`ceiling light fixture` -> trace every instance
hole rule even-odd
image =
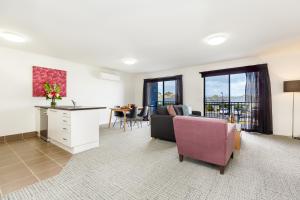
[[[228,37],[229,39],[229,34],[225,33],[218,33],[210,35],[205,38],[204,37],[204,42],[209,45],[214,46],[220,45],[227,41]]]
[[[21,34],[16,33],[12,32],[2,31],[4,32],[0,32],[0,37],[8,41],[19,43],[22,43],[27,41],[26,37],[21,35]]]
[[[137,63],[137,59],[133,58],[123,58],[122,61],[124,64],[129,65],[135,65],[133,64]]]

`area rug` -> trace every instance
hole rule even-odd
[[[41,200],[75,200],[83,199],[112,200],[124,199],[128,200],[147,199],[163,200],[167,199],[174,200],[180,199],[233,200],[292,200],[300,199],[300,142],[285,137],[243,133],[242,138],[242,147],[239,152],[235,152],[235,156],[226,169],[224,175],[220,175],[217,167],[198,161],[185,158],[183,162],[179,162],[175,143],[150,138],[150,127],[144,127],[125,132],[117,128],[112,129],[100,128],[100,147],[74,156],[59,175],[6,195],[3,199],[18,200],[24,199]]]

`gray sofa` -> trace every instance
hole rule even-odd
[[[176,142],[175,137],[173,125],[173,117],[169,115],[167,110],[167,106],[162,106],[157,108],[156,112],[154,112],[151,116],[151,137],[169,141]],[[198,111],[192,111],[191,113],[187,111],[188,106],[182,105],[174,105],[174,108],[177,115],[181,115],[192,116],[200,117],[202,112]]]

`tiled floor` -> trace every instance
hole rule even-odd
[[[41,180],[57,175],[62,169],[69,160],[71,158],[71,154],[54,145],[45,142],[36,137],[18,141],[6,142],[0,142],[0,196],[34,183]]]

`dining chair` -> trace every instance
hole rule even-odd
[[[113,128],[118,120],[120,121],[120,124],[122,120],[121,120],[124,116],[123,112],[118,111],[114,111],[114,114],[115,120],[113,124]],[[120,106],[115,106],[115,108],[120,108]],[[121,124],[120,125],[121,128]]]
[[[137,115],[137,118],[135,122],[139,121],[142,128],[142,125],[143,121],[147,121],[149,125],[149,106],[144,106],[140,113]]]
[[[130,125],[132,131],[133,123],[131,122],[136,122],[137,118],[137,112],[138,108],[136,106],[132,106],[134,107],[131,107],[131,109],[127,115],[126,113],[126,120],[127,124],[129,121]]]

